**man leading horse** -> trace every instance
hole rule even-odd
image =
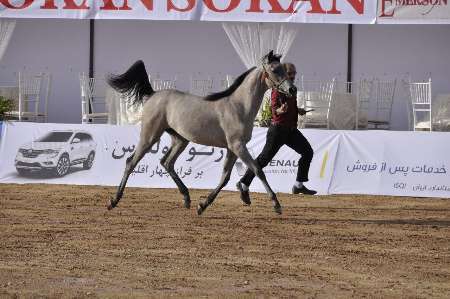
[[[297,128],[298,118],[298,114],[305,115],[308,111],[297,107],[297,103],[296,96],[288,95],[281,93],[276,89],[272,89],[271,94],[271,100],[272,120],[267,132],[266,142],[262,151],[259,155],[256,160],[259,166],[263,169],[270,162],[282,146],[286,145],[294,150],[302,156],[299,160],[296,181],[291,189],[293,194],[300,194],[314,195],[317,191],[308,189],[304,184],[308,179],[308,174],[313,155],[313,150],[309,142]],[[245,204],[250,205],[249,187],[255,176],[251,169],[247,169],[246,173],[236,185],[240,193],[241,199]],[[296,68],[291,62],[283,64],[288,80],[294,82],[296,74]]]

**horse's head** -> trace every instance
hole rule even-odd
[[[275,89],[284,94],[292,97],[296,97],[297,89],[293,83],[293,82],[289,80],[285,70],[282,65],[280,61],[282,55],[273,54],[273,51],[271,51],[262,58],[262,67],[264,72],[265,82],[269,88]]]

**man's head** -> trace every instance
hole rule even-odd
[[[294,64],[290,63],[283,63],[283,68],[284,68],[288,79],[292,82],[294,81],[297,73],[296,72],[296,68]]]

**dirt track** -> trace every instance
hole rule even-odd
[[[367,297],[390,298],[404,297],[427,298],[450,298],[450,200],[357,196],[302,197],[284,194],[278,195],[285,210],[283,216],[276,216],[264,194],[253,194],[253,204],[249,207],[242,206],[236,192],[223,192],[214,204],[201,217],[197,216],[194,208],[187,210],[182,207],[181,197],[176,190],[128,188],[120,205],[112,211],[106,212],[105,202],[114,192],[114,188],[100,187],[42,185],[0,185],[0,297],[72,297],[83,298],[138,297],[261,297],[356,298]],[[207,194],[207,190],[195,190],[191,192],[194,207],[199,197]]]

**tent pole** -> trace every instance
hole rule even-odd
[[[94,50],[95,26],[94,19],[90,19],[89,22],[89,78],[94,78]],[[92,109],[91,105],[88,105],[88,113],[90,114],[92,113]],[[88,122],[92,122],[92,119],[89,119]]]
[[[353,42],[352,37],[353,39],[353,25],[349,23],[347,33],[347,82],[352,82],[352,55],[353,49],[352,51]],[[351,92],[352,84],[348,84],[347,87],[349,89],[348,92]]]
[[[94,77],[94,48],[95,28],[95,21],[94,19],[90,19],[89,22],[89,77],[92,78]]]

